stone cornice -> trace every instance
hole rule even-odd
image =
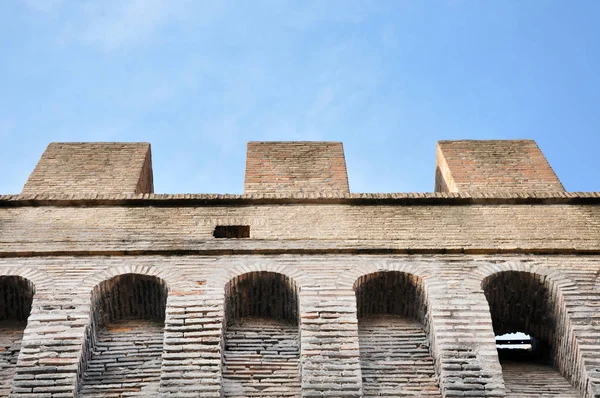
[[[166,194],[83,194],[64,195],[52,194],[12,195],[0,195],[0,207],[45,206],[167,206],[171,207],[200,206],[227,206],[297,204],[324,204],[373,205],[440,205],[444,206],[463,205],[497,205],[502,204],[517,205],[540,204],[600,204],[600,192],[502,192],[416,193],[329,193],[293,194]]]

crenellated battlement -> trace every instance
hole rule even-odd
[[[153,193],[153,182],[150,143],[50,143],[22,190],[23,195],[51,194],[64,195],[85,195],[136,194]],[[438,142],[434,192],[483,192],[488,193],[511,192],[564,192],[565,189],[535,142],[531,140],[462,140]],[[350,193],[344,150],[341,142],[248,142],[243,195],[290,197],[346,196]]]

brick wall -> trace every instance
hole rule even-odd
[[[531,140],[465,140],[461,141],[439,141],[437,147],[437,158],[435,192],[488,191],[539,191],[562,192],[564,188],[535,142]]]
[[[345,159],[342,143],[338,142],[249,142],[247,147],[246,170],[244,188],[244,193],[269,193],[304,194],[330,191],[343,193],[349,190]]]
[[[0,197],[0,394],[24,398],[52,398],[82,396],[231,397],[263,396],[342,397],[382,396],[500,397],[523,396],[600,397],[600,256],[600,193],[563,193],[551,179],[543,182],[525,164],[537,155],[526,142],[512,157],[503,150],[498,165],[518,170],[505,181],[496,178],[488,161],[481,167],[465,161],[471,176],[484,176],[475,193],[389,194],[349,194],[340,143],[250,143],[247,172],[256,176],[244,195],[138,195],[134,192],[151,190],[150,169],[149,152],[139,151],[133,173],[120,168],[118,185],[96,178],[114,167],[132,163],[90,154],[90,174],[70,169],[75,163],[56,162],[56,176],[52,176],[52,157],[41,159],[22,195]],[[508,362],[498,356],[494,335],[509,331],[525,331],[548,346],[548,363]],[[441,190],[460,190],[451,160],[439,170]],[[216,226],[237,226],[249,233],[220,238],[214,234]],[[495,193],[488,188],[501,190],[516,181],[513,192]],[[46,189],[54,186],[64,189],[74,183],[75,193]]]
[[[28,253],[68,252],[163,251],[194,251],[203,250],[272,252],[277,250],[316,251],[396,250],[402,252],[427,251],[456,251],[477,252],[495,250],[558,252],[591,251],[600,249],[600,208],[596,197],[580,204],[542,204],[535,199],[518,204],[510,204],[516,197],[502,201],[492,198],[480,204],[467,205],[437,198],[436,204],[423,200],[406,205],[400,200],[398,204],[376,205],[377,199],[360,206],[352,204],[301,204],[262,205],[246,202],[239,206],[198,205],[198,202],[182,200],[171,205],[166,201],[143,205],[143,200],[133,201],[133,205],[103,205],[101,201],[78,206],[53,205],[39,206],[40,202],[0,200],[0,211],[0,256],[16,251]],[[250,225],[250,239],[217,239],[212,235],[216,225]]]

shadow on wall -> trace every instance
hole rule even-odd
[[[427,325],[427,311],[422,278],[404,272],[386,271],[362,276],[355,283],[354,288],[356,295],[359,337],[360,359],[363,382],[364,396],[398,396],[398,391],[408,391],[416,396],[441,397],[438,380],[425,329]]]
[[[531,347],[526,349],[499,349],[499,356],[502,367],[507,393],[513,396],[532,397],[544,396],[571,397],[579,397],[578,392],[569,382],[573,382],[577,375],[568,373],[566,369],[572,367],[575,357],[571,347],[563,344],[568,333],[566,314],[560,303],[557,291],[552,289],[552,284],[546,277],[532,273],[517,271],[504,271],[492,275],[484,279],[482,286],[490,308],[495,336],[519,332],[531,336]]]
[[[298,289],[294,280],[280,273],[260,271],[243,274],[231,280],[225,288],[226,310],[223,346],[223,396],[228,397],[265,397],[300,396],[300,371],[299,312]]]
[[[92,294],[92,319],[86,337],[86,345],[83,356],[80,377],[80,396],[84,397],[107,396],[107,394],[134,394],[153,395],[158,394],[163,346],[163,332],[168,289],[166,284],[162,279],[152,276],[136,274],[124,274],[103,282],[94,288]]]
[[[31,310],[35,288],[33,284],[28,280],[19,276],[2,276],[0,279],[0,396],[8,396],[11,388],[16,369],[17,362],[20,351],[22,338]]]

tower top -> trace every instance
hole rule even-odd
[[[437,145],[437,156],[435,192],[494,191],[535,191],[560,192],[565,190],[562,184],[552,169],[542,152],[533,140],[461,140],[457,141],[439,141]]]
[[[287,193],[292,194],[303,193],[330,192],[349,193],[349,187],[343,147],[342,142],[248,142],[247,151],[244,193]]]
[[[151,149],[149,143],[50,143],[23,188],[22,194],[86,194],[93,193],[114,194],[153,193],[153,179],[151,159]]]

